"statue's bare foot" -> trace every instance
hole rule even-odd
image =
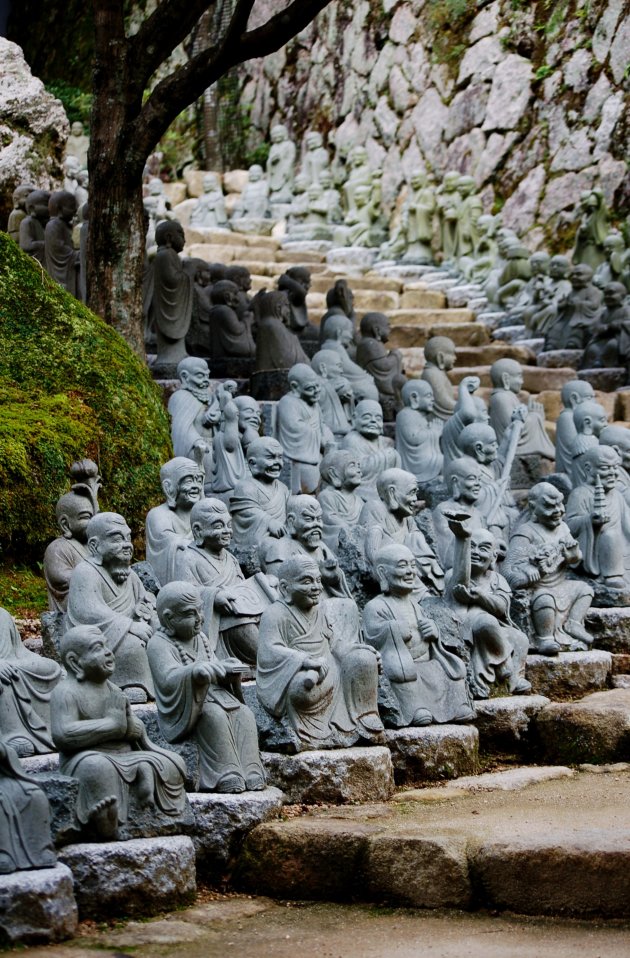
[[[118,836],[118,799],[114,796],[108,796],[95,804],[89,814],[88,819],[88,825],[93,827],[100,837],[111,840],[115,840]]]

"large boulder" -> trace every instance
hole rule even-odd
[[[0,470],[0,548],[27,558],[41,558],[44,546],[57,534],[54,509],[57,498],[69,488],[68,469],[73,461],[88,456],[98,462],[103,478],[102,507],[123,513],[135,534],[143,532],[145,512],[160,500],[159,467],[172,455],[168,419],[160,394],[145,365],[118,333],[58,285],[4,233],[0,233]]]
[[[69,125],[62,103],[45,90],[43,83],[33,75],[20,47],[7,39],[0,37],[0,126],[0,223],[5,224],[12,205],[10,195],[17,185],[29,182],[46,189],[58,183],[62,175],[62,163],[65,145],[69,132]]]

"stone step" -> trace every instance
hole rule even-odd
[[[427,328],[422,326],[409,324],[397,324],[392,327],[388,346],[392,348],[423,346],[427,340],[433,336],[448,336],[455,344],[457,349],[458,361],[468,365],[472,365],[476,357],[468,351],[473,348],[478,348],[484,350],[494,350],[493,346],[489,344],[487,330],[482,325],[474,323],[467,323],[450,325],[441,323]],[[531,361],[531,355],[520,351],[515,347],[506,347],[501,353],[481,354],[479,358],[480,363],[494,362],[496,358],[501,358],[505,356],[512,356],[520,361],[524,358]],[[515,354],[509,351],[516,350]]]
[[[612,670],[612,657],[610,653],[602,650],[593,650],[584,652],[571,652],[561,653],[556,656],[528,655],[526,666],[526,677],[532,684],[532,692],[556,700],[580,697],[609,687]]]
[[[475,774],[478,770],[479,733],[472,725],[433,725],[421,728],[409,728],[386,731],[386,741],[391,753],[396,785],[456,778],[460,776]]]
[[[415,287],[406,286],[401,294],[400,305],[400,309],[419,309],[428,308],[441,309],[446,307],[444,294],[419,285]]]
[[[574,378],[574,371],[569,369],[546,369],[530,365],[524,365],[522,369],[524,380],[523,389],[530,393],[539,393],[543,388],[547,390],[551,389],[560,390],[565,383],[570,381]],[[469,367],[458,365],[447,375],[456,386],[465,376],[476,375],[481,378],[483,386],[491,387],[489,371],[489,366]]]
[[[428,330],[428,336],[446,336],[454,342],[456,347],[467,346],[482,346],[491,343],[488,331],[483,324],[472,322],[457,324],[437,323]]]
[[[429,337],[429,328],[418,325],[397,325],[391,328],[390,336],[388,342],[388,348],[405,348],[423,347]]]
[[[252,234],[243,234],[230,231],[210,230],[199,230],[194,228],[186,227],[185,232],[187,245],[196,244],[253,248],[264,248],[279,251],[281,247],[280,243],[275,237]]]
[[[535,719],[536,728],[545,760],[553,763],[570,764],[588,763],[601,764],[627,760],[630,755],[630,689],[613,689],[608,691],[596,692],[576,702],[564,703],[551,703],[539,712]]]
[[[55,867],[32,870],[22,870],[0,876],[0,947],[21,945],[48,944],[71,938],[76,932],[78,921],[78,912],[74,892],[72,872],[66,865],[59,863]]]
[[[505,696],[475,701],[474,705],[477,715],[475,723],[479,736],[479,746],[482,754],[509,753],[525,756],[530,754],[534,745],[533,719],[551,701],[544,695],[529,694],[531,695]]]
[[[300,818],[259,826],[247,838],[236,875],[239,888],[281,899],[377,902],[399,907],[509,910],[524,914],[622,918],[630,916],[630,804],[627,800],[630,778],[627,770],[617,770],[603,797],[600,775],[563,768],[518,769],[434,788],[398,793],[399,803],[373,804],[355,808],[320,810]]]
[[[437,324],[459,324],[472,322],[474,317],[471,311],[466,309],[422,308],[404,309],[388,311],[388,317],[392,327],[399,325],[417,325],[431,327]]]
[[[276,257],[286,263],[291,263],[295,265],[304,265],[310,268],[312,264],[319,263],[325,263],[325,254],[317,251],[300,251],[283,248],[277,251]]]
[[[535,356],[528,348],[518,345],[506,345],[500,346],[493,344],[458,346],[456,350],[457,356],[456,361],[458,365],[470,367],[477,364],[481,366],[490,366],[496,361],[503,358],[511,358],[524,365],[535,362]]]
[[[596,647],[610,652],[630,654],[630,608],[593,608],[589,611],[585,625],[594,638],[594,643]]]
[[[294,755],[266,752],[261,752],[269,783],[284,792],[284,801],[289,804],[312,804],[325,803],[340,804],[370,801],[385,801],[390,798],[394,787],[393,765],[389,749],[383,746],[355,747],[339,749],[304,751]]]

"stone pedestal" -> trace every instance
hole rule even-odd
[[[608,687],[612,668],[612,658],[611,653],[600,651],[562,653],[552,657],[533,655],[527,656],[526,677],[532,684],[532,692],[554,699],[576,698]]]
[[[381,746],[305,751],[294,755],[284,755],[277,753],[263,752],[262,756],[269,783],[285,792],[285,802],[289,804],[342,803],[387,801],[390,797],[394,787],[393,767],[389,749]]]
[[[194,824],[191,834],[195,848],[198,874],[208,880],[219,880],[233,865],[247,834],[257,825],[278,817],[283,803],[283,794],[278,788],[269,787],[261,791],[230,795],[211,793],[192,793],[188,795],[194,815]]]
[[[19,871],[6,875],[0,875],[0,946],[14,946],[20,944],[51,943],[72,937],[76,933],[77,921],[77,904],[74,897],[72,872],[63,863],[51,868]]]
[[[595,608],[590,610],[585,623],[587,628],[594,638],[594,645],[599,649],[620,653],[630,653],[630,608],[617,607],[615,608]]]
[[[552,703],[540,712],[534,720],[545,760],[555,763],[578,764],[583,763],[604,764],[627,760],[630,753],[630,689],[614,689],[609,691],[594,693],[577,702],[567,703]]]
[[[474,775],[478,770],[478,758],[479,732],[471,725],[434,725],[421,728],[387,729],[386,734],[387,745],[391,752],[395,781],[397,785],[405,785],[419,782],[458,778],[463,775]]]
[[[189,903],[194,899],[196,887],[195,850],[191,837],[178,836],[103,843],[69,845],[61,850],[59,857],[72,871],[75,894],[81,919],[101,920],[121,916],[146,916]]]
[[[502,697],[479,701],[475,701],[474,706],[477,713],[476,725],[479,735],[480,750],[485,753],[505,752],[510,753],[526,754],[530,751],[531,726],[533,718],[549,703],[549,699],[542,695],[521,695]]]

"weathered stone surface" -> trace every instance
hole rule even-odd
[[[526,667],[526,677],[532,684],[532,690],[535,694],[548,696],[552,699],[564,699],[607,688],[612,666],[612,658],[609,652],[594,650],[586,652],[565,652],[553,657],[538,655],[528,655]]]
[[[552,762],[574,764],[585,762],[599,764],[627,759],[630,743],[630,691],[624,688],[590,694],[576,703],[551,703],[536,716],[535,724],[545,759]]]
[[[603,916],[620,918],[630,916],[630,836],[605,828],[578,836],[569,828],[554,831],[552,835],[542,831],[523,838],[484,841],[471,856],[471,874],[474,891],[487,907],[512,910],[518,913],[542,915],[569,915],[577,917]]]
[[[393,790],[394,782],[392,761],[389,750],[382,746],[369,747],[353,747],[345,749],[304,751],[295,755],[284,755],[267,752],[262,753],[263,760],[269,783],[283,792],[287,803],[315,804],[320,802],[341,804],[351,802],[388,800]]]
[[[471,900],[471,890],[466,852],[466,842],[463,837],[408,833],[398,831],[394,834],[384,834],[368,838],[366,854],[362,864],[366,882],[365,892],[367,897],[380,902],[384,901],[398,905],[426,908],[469,908]]]
[[[434,725],[421,728],[409,728],[386,731],[387,745],[391,752],[395,781],[398,786],[416,782],[458,778],[459,776],[474,774],[478,768],[478,757],[479,735],[476,729],[469,725]]]
[[[368,270],[372,265],[376,256],[377,250],[362,247],[338,247],[329,251],[326,256],[326,262],[330,268],[339,271],[349,268],[353,269]]]
[[[0,876],[0,946],[57,942],[75,935],[78,920],[77,907],[74,895],[72,874],[66,865],[59,863],[55,867],[28,871],[19,871]]]
[[[517,791],[529,786],[548,781],[572,777],[577,773],[567,766],[554,766],[522,767],[491,773],[487,773],[467,778],[460,779],[456,784],[457,789],[462,789],[472,791]]]
[[[482,752],[511,752],[527,753],[531,746],[531,731],[532,719],[551,701],[543,695],[520,695],[494,698],[475,702],[477,717],[475,722],[479,735],[480,748]]]
[[[594,389],[609,392],[614,390],[626,384],[627,378],[627,373],[625,368],[619,367],[596,369],[583,369],[578,372],[578,378],[590,382]]]
[[[630,673],[630,654],[626,653],[618,653],[612,655],[612,675],[626,674]]]
[[[283,793],[274,787],[258,792],[248,792],[241,794],[190,793],[188,797],[193,811],[194,825],[190,833],[195,847],[198,874],[208,878],[219,879],[230,869],[247,834],[256,826],[277,817],[283,805]]]
[[[559,350],[540,351],[537,356],[537,365],[547,368],[571,367],[578,370],[583,354],[583,350],[579,349],[557,349]]]
[[[489,96],[483,129],[488,131],[512,129],[516,126],[527,108],[531,92],[532,65],[530,61],[516,54],[510,54],[503,62],[499,63],[494,73],[491,91]]]
[[[195,851],[191,837],[174,836],[118,842],[68,845],[60,853],[60,860],[71,869],[74,880],[74,888],[81,920],[110,919],[117,916],[145,916],[191,902],[196,892]]]
[[[586,620],[586,627],[594,637],[594,644],[596,648],[603,649],[612,652],[630,653],[630,608],[597,608],[590,610]]]

